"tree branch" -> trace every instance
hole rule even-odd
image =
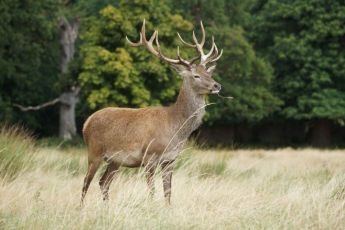
[[[60,98],[57,98],[52,101],[44,103],[38,106],[31,106],[25,107],[18,104],[13,103],[13,106],[20,108],[21,111],[36,110],[38,110],[44,107],[56,104],[56,103],[60,102]]]

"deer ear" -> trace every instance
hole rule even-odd
[[[183,66],[174,65],[170,65],[170,66],[177,74],[182,75],[183,73],[184,72],[188,70],[188,68]]]
[[[210,66],[207,70],[207,73],[212,74],[212,73],[214,70],[216,66],[217,65],[212,65],[214,66]]]

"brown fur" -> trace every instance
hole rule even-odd
[[[83,200],[92,179],[103,158],[109,164],[107,169],[100,181],[100,184],[105,200],[108,200],[108,192],[110,184],[114,175],[120,166],[129,167],[138,167],[142,166],[146,167],[148,178],[148,183],[151,193],[154,193],[153,179],[155,167],[159,165],[163,167],[164,189],[167,202],[170,202],[171,176],[174,161],[180,153],[187,138],[201,123],[205,105],[204,99],[204,95],[220,89],[220,85],[211,78],[212,69],[208,74],[204,67],[196,67],[193,71],[180,68],[175,70],[184,76],[184,80],[177,100],[175,104],[169,107],[149,107],[140,109],[118,108],[106,108],[96,112],[89,117],[84,125],[83,134],[88,150],[88,172],[85,178],[82,196]],[[200,78],[193,78],[196,73],[200,75]]]
[[[83,134],[88,150],[88,171],[85,177],[82,192],[82,203],[91,182],[102,160],[108,163],[107,169],[99,182],[103,195],[103,199],[107,201],[109,187],[117,170],[121,167],[145,167],[150,194],[154,195],[154,174],[157,166],[162,167],[163,186],[166,202],[170,204],[172,172],[175,160],[181,152],[188,137],[201,123],[205,110],[205,101],[203,97],[207,94],[218,93],[222,87],[210,77],[216,66],[206,67],[206,63],[218,60],[220,56],[213,40],[211,51],[206,55],[202,52],[205,36],[202,24],[203,38],[200,45],[193,36],[196,45],[191,45],[181,40],[185,45],[198,50],[199,56],[189,61],[181,59],[178,52],[179,61],[167,58],[153,48],[152,43],[158,34],[157,30],[148,42],[145,37],[145,20],[142,29],[142,36],[139,43],[133,43],[126,39],[131,46],[144,46],[154,55],[171,64],[172,69],[184,77],[183,83],[177,100],[174,105],[167,107],[149,107],[140,109],[118,108],[106,108],[92,114],[85,123],[83,129]],[[196,58],[200,58],[199,67],[193,64]],[[210,58],[214,48],[217,52]],[[159,46],[157,37],[156,45]],[[185,67],[175,65],[180,64]]]

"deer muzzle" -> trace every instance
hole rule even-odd
[[[214,83],[213,87],[214,88],[210,90],[212,94],[218,94],[221,89],[221,84],[217,83]]]

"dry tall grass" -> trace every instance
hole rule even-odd
[[[160,173],[156,178],[156,195],[152,200],[148,198],[145,176],[141,170],[125,169],[118,174],[111,187],[109,202],[104,204],[98,184],[99,175],[93,182],[86,197],[86,205],[82,210],[79,205],[83,178],[86,171],[86,149],[76,149],[63,150],[49,148],[27,150],[33,152],[34,157],[29,163],[30,169],[10,180],[5,176],[0,177],[0,229],[148,229],[343,229],[345,225],[345,153],[341,151],[324,151],[309,149],[298,150],[284,149],[274,151],[258,150],[216,151],[190,150],[181,155],[173,177],[172,204],[169,208],[164,203]]]

